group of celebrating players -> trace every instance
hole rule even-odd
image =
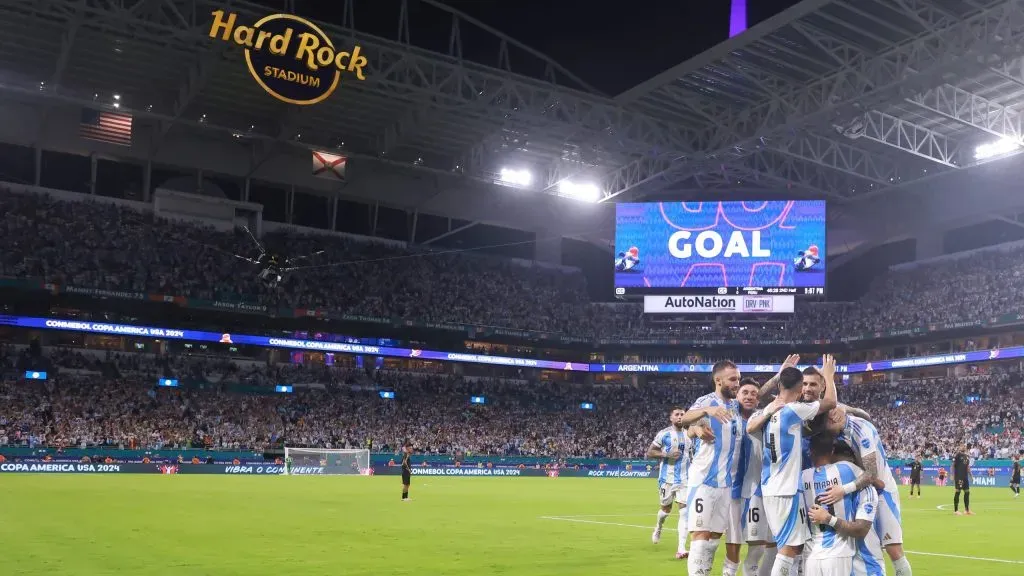
[[[913,575],[903,549],[899,493],[878,433],[866,412],[837,403],[834,357],[825,356],[821,368],[796,369],[800,356],[790,355],[777,375],[762,386],[750,378],[742,378],[735,364],[726,360],[715,364],[711,373],[716,391],[698,399],[689,409],[675,408],[671,413],[671,425],[658,433],[648,451],[648,457],[660,459],[659,480],[660,506],[652,539],[657,544],[674,502],[679,508],[679,544],[677,558],[687,558],[689,576],[709,576],[722,535],[726,535],[726,557],[723,576],[736,576],[740,569],[741,544],[746,543],[749,549],[741,564],[744,576],[872,576],[885,574],[884,549],[892,561],[897,576]],[[686,549],[687,534],[690,538],[690,551]]]

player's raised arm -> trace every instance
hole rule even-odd
[[[778,389],[781,372],[783,370],[787,367],[794,367],[799,363],[800,355],[798,354],[790,354],[786,359],[782,365],[779,372],[771,378],[759,389],[758,394],[759,400],[763,400],[775,393]]]
[[[870,421],[872,420],[870,414],[866,411],[862,409],[847,405],[842,403],[838,403],[838,407],[846,411],[848,414]]]
[[[759,433],[766,422],[777,412],[782,408],[783,404],[776,400],[775,399],[762,410],[755,412],[748,421],[746,431],[750,434],[755,434]]]
[[[820,370],[825,380],[825,392],[818,406],[818,414],[826,413],[837,406],[837,391],[835,383],[835,378],[836,364],[833,355],[824,355],[822,367]]]

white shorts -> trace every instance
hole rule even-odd
[[[680,484],[674,484],[662,483],[659,487],[659,498],[660,506],[664,507],[669,506],[674,502],[682,506],[685,505],[685,499],[686,489],[684,485]]]
[[[805,565],[803,576],[850,576],[852,572],[853,557],[841,557],[839,558],[807,559]]]
[[[704,485],[689,487],[687,498],[688,532],[699,532],[726,533],[729,527],[729,513],[731,501],[731,488],[717,488]]]
[[[764,510],[768,525],[778,547],[787,546],[802,546],[810,537],[810,533],[803,504],[803,498],[798,495],[792,496],[773,496],[763,495]]]
[[[753,496],[743,501],[743,514],[741,517],[741,524],[743,532],[743,536],[746,542],[772,542],[772,534],[768,526],[763,504],[761,496]]]
[[[903,543],[903,534],[901,524],[901,509],[899,492],[879,491],[878,506],[874,527],[883,547]]]

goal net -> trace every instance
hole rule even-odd
[[[289,475],[367,475],[371,474],[370,457],[370,451],[366,449],[322,449],[285,447],[285,459],[284,474]]]

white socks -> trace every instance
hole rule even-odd
[[[742,564],[743,568],[743,576],[758,576],[758,565],[766,548],[762,545],[756,545],[748,544],[747,549],[747,555]]]
[[[912,569],[905,555],[898,560],[893,561],[893,564],[896,576],[912,576]]]
[[[700,558],[702,557],[704,546],[707,541],[703,540],[692,540],[690,546],[690,554],[687,561],[688,576],[706,576],[706,572],[702,574]]]
[[[778,550],[776,546],[765,546],[763,554],[757,573],[757,576],[771,576]],[[745,575],[746,576],[753,576],[753,574]]]
[[[691,549],[687,564],[688,570],[688,576],[710,576],[715,555],[721,540],[695,540],[691,542]]]
[[[731,561],[726,558],[724,562],[722,574],[725,576],[736,576],[739,568],[739,564]]]
[[[687,518],[685,513],[685,509],[680,509],[678,521],[678,542],[677,553],[687,553],[686,541],[688,536],[687,525]]]
[[[669,513],[664,511],[663,509],[659,509],[657,516],[657,521],[656,530],[661,530],[664,524],[666,519],[669,515]]]
[[[774,562],[771,573],[771,576],[796,576],[796,570],[794,564],[794,559],[781,555],[777,555]]]

